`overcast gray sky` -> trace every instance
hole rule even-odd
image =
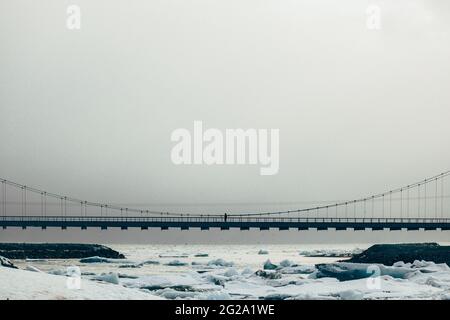
[[[141,206],[163,210],[199,212],[231,212],[302,207],[307,201],[351,199],[401,186],[450,169],[450,4],[444,0],[359,1],[306,0],[156,0],[60,1],[2,0],[0,6],[0,177],[87,200]],[[276,176],[259,176],[259,166],[176,166],[170,161],[171,131],[181,127],[192,130],[193,120],[202,120],[205,126],[223,130],[229,128],[280,128],[280,170]],[[71,3],[81,7],[81,30],[71,31],[66,28],[66,8]],[[381,8],[381,31],[366,28],[366,8],[371,3]]]

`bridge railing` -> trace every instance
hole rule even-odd
[[[436,223],[450,223],[450,218],[318,218],[306,217],[302,218],[296,217],[232,217],[227,217],[226,222],[223,216],[202,216],[154,217],[145,217],[97,216],[0,216],[0,221],[4,221],[19,222],[23,221],[36,222],[117,222],[133,222],[137,223],[142,222],[184,222],[188,223],[197,222],[216,222],[239,223],[248,223],[250,222],[261,223],[322,223],[411,223],[429,224]]]

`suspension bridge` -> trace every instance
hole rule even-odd
[[[236,228],[243,230],[257,229],[264,230],[274,229],[283,230],[295,229],[302,230],[314,229],[323,230],[450,230],[450,210],[449,196],[445,195],[446,185],[450,170],[426,179],[381,193],[357,199],[298,209],[273,212],[261,212],[214,214],[202,214],[167,212],[140,209],[87,201],[48,192],[1,178],[0,226],[4,229],[13,227],[25,229],[29,227],[43,228],[56,227],[64,230],[68,228],[98,228],[104,230],[111,228],[119,228],[123,230],[130,228],[138,228],[145,230],[152,228],[159,228],[163,230],[174,228],[185,230],[196,228],[203,230],[214,228],[225,230]]]

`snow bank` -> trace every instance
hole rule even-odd
[[[42,272],[41,270],[36,267],[35,267],[31,265],[27,265],[26,268],[27,271],[36,272]]]
[[[160,297],[141,291],[107,283],[101,283],[81,278],[80,289],[69,289],[66,282],[68,278],[64,276],[52,275],[44,273],[31,272],[17,269],[5,268],[0,271],[0,300],[9,299],[46,299],[74,299],[78,300],[83,299],[157,299],[161,299]]]

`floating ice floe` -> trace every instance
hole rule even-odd
[[[104,273],[100,275],[93,277],[94,280],[102,281],[107,282],[114,284],[119,284],[119,278],[118,274],[114,272],[109,272],[111,273]]]
[[[395,278],[406,278],[407,274],[413,272],[413,269],[405,267],[391,267],[378,264],[349,263],[348,263],[340,262],[341,263],[321,264],[316,266],[318,270],[315,278],[331,277],[343,281],[366,278],[376,276],[388,275]]]
[[[188,256],[188,254],[183,253],[181,254],[175,253],[173,254],[160,254],[159,257],[162,258],[187,258]]]
[[[120,267],[118,268],[140,268],[143,266],[140,264],[123,264],[118,266]]]
[[[267,255],[269,252],[266,250],[261,249],[261,250],[258,251],[258,254],[261,255]]]
[[[203,293],[199,294],[196,298],[198,299],[205,300],[230,300],[231,298],[229,294],[225,292],[218,291],[218,292],[207,293]]]
[[[67,275],[67,270],[65,269],[53,269],[46,272],[49,274],[54,275],[58,275],[63,276]]]
[[[210,255],[206,253],[198,253],[193,256],[195,257],[207,257]]]
[[[280,273],[285,274],[308,274],[312,273],[316,271],[316,267],[313,265],[296,265],[294,266],[290,266],[281,268],[279,271]]]
[[[0,266],[12,268],[16,269],[18,267],[14,266],[14,265],[10,260],[2,256],[0,256]]]
[[[350,257],[363,251],[362,249],[357,248],[355,249],[348,250],[340,249],[330,249],[312,250],[308,250],[300,251],[299,254],[300,255],[307,257]]]
[[[255,274],[263,278],[270,279],[279,279],[281,278],[281,274],[273,270],[257,270]]]
[[[284,260],[283,260],[279,263],[280,267],[289,267],[295,264],[291,261],[287,259],[286,259]]]
[[[208,281],[218,286],[224,286],[225,282],[230,280],[229,279],[227,276],[215,274],[209,274],[204,278]]]
[[[187,272],[189,273],[176,274],[172,274],[147,276],[142,276],[136,279],[123,279],[122,284],[128,287],[145,289],[150,290],[155,290],[159,289],[175,287],[180,288],[190,288],[194,286],[202,285],[206,282],[195,272]]]
[[[147,260],[137,263],[128,263],[120,265],[119,268],[138,268],[142,267],[146,265],[156,265],[160,264],[160,262],[156,260]]]
[[[82,263],[113,263],[128,264],[132,264],[133,262],[129,260],[125,259],[114,259],[97,256],[92,256],[94,257],[89,257],[80,259],[79,262]]]
[[[178,260],[173,260],[165,264],[168,266],[184,266],[189,265],[187,264],[189,263]]]
[[[166,289],[162,289],[155,291],[155,294],[162,297],[166,299],[189,299],[189,298],[193,299],[198,293],[190,291],[185,291],[177,290],[170,288],[164,288]]]
[[[230,268],[225,271],[224,276],[229,277],[231,277],[239,275],[239,272],[234,268]]]
[[[278,268],[278,266],[274,264],[268,259],[264,264],[263,267],[265,270],[273,270]]]
[[[242,275],[250,275],[254,273],[251,268],[245,267],[247,268],[244,268],[241,272]]]
[[[141,265],[155,265],[160,264],[160,262],[156,260],[146,260],[139,263]]]
[[[224,261],[226,260],[220,258],[218,259],[212,260],[207,263],[208,266],[215,266],[226,267],[230,267],[234,265],[234,263],[232,262]]]

